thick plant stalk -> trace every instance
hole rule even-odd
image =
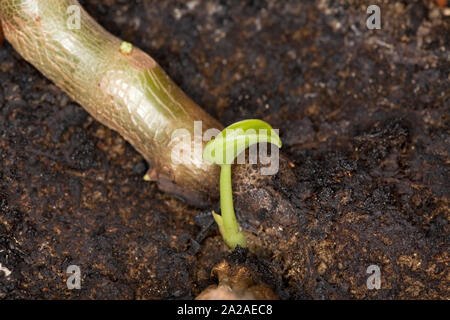
[[[119,133],[139,151],[151,165],[146,177],[158,182],[160,189],[179,195],[188,201],[197,205],[208,204],[210,197],[218,194],[218,182],[219,167],[202,161],[201,154],[193,154],[182,162],[172,160],[172,148],[180,148],[180,140],[172,141],[172,133],[178,129],[187,129],[192,136],[183,148],[194,150],[194,121],[201,120],[203,131],[212,128],[222,129],[221,125],[184,94],[153,59],[136,47],[132,47],[130,52],[120,48],[131,48],[106,31],[90,17],[76,0],[0,0],[0,18],[5,37],[22,56],[67,93],[82,106],[96,119]],[[79,28],[70,24],[70,12],[80,11]]]

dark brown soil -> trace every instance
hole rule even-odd
[[[437,7],[433,1],[371,1],[381,6],[382,30],[370,30],[365,27],[367,1],[261,1],[167,1],[85,0],[81,3],[107,30],[145,50],[155,58],[187,94],[225,125],[246,118],[262,118],[280,130],[285,152],[294,171],[287,185],[280,174],[272,179],[273,187],[283,195],[281,203],[265,203],[264,191],[249,191],[261,205],[257,208],[241,200],[246,188],[237,186],[236,208],[244,226],[260,238],[251,240],[260,246],[254,254],[239,250],[230,256],[208,214],[157,190],[156,186],[141,179],[148,165],[119,135],[92,120],[87,113],[21,58],[7,43],[0,50],[0,266],[12,272],[7,278],[0,270],[0,299],[28,298],[165,299],[193,298],[213,282],[211,268],[226,257],[230,263],[245,264],[282,299],[369,298],[432,298],[449,299],[449,265],[450,117],[450,18],[446,9]],[[66,268],[75,263],[82,271],[82,289],[70,291],[66,285]],[[381,268],[381,290],[366,289],[366,268],[373,263]],[[289,216],[277,217],[277,207],[289,208]],[[264,222],[257,228],[252,222],[252,216]]]

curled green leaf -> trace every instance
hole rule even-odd
[[[229,126],[219,133],[215,139],[208,142],[203,151],[203,159],[207,161],[220,165],[225,164],[232,164],[237,156],[251,145],[258,143],[271,143],[281,148],[282,143],[278,135],[269,124],[261,120],[255,119],[250,119],[237,122]]]

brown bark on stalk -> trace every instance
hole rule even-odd
[[[96,119],[105,125],[118,132],[139,151],[150,164],[150,169],[146,176],[150,180],[156,181],[161,189],[181,197],[190,203],[201,206],[216,200],[218,193],[218,178],[219,168],[213,164],[202,161],[201,152],[194,153],[180,161],[175,161],[172,157],[174,148],[194,149],[194,121],[202,121],[203,131],[212,128],[222,129],[221,124],[209,115],[182,92],[153,59],[135,46],[130,53],[121,52],[122,41],[109,33],[94,21],[76,0],[3,0],[0,4],[0,19],[6,38],[20,54],[82,106]],[[173,139],[174,131],[184,128],[191,136],[191,140]],[[79,24],[71,25],[71,19],[76,19],[79,11]]]

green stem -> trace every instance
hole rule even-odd
[[[221,164],[220,183],[220,194],[221,212],[221,216],[214,214],[214,218],[219,226],[219,229],[227,245],[233,249],[238,245],[242,247],[246,247],[246,239],[244,234],[240,230],[240,228],[236,218],[233,202],[231,175],[231,164]]]

